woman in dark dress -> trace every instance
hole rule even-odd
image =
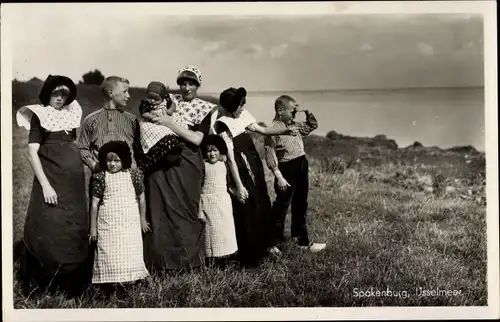
[[[28,159],[35,174],[24,230],[24,241],[26,252],[21,266],[21,274],[26,286],[34,282],[39,289],[51,291],[60,288],[71,296],[75,296],[81,293],[90,281],[91,275],[91,262],[88,252],[89,219],[87,212],[84,171],[79,151],[74,141],[76,137],[76,130],[80,125],[82,113],[81,106],[76,102],[76,86],[69,78],[62,76],[49,76],[42,87],[39,97],[42,104],[22,107],[17,113],[16,117],[19,125],[29,130]]]
[[[216,105],[202,100],[196,97],[197,90],[201,83],[201,75],[197,67],[187,66],[179,72],[177,82],[181,90],[181,94],[174,97],[177,108],[191,125],[186,129],[174,123],[168,115],[160,117],[149,117],[151,121],[168,127],[173,131],[186,143],[181,155],[180,162],[174,163],[165,163],[161,166],[152,167],[156,162],[148,163],[148,158],[142,158],[139,151],[137,155],[139,167],[143,169],[150,169],[145,174],[145,180],[147,211],[147,217],[150,224],[151,232],[144,237],[144,253],[146,265],[150,271],[157,270],[172,269],[176,270],[193,268],[204,264],[205,257],[204,250],[204,224],[198,216],[198,212],[204,169],[204,165],[199,147],[205,134],[209,132],[210,127],[211,115],[216,109]],[[149,115],[143,115],[147,120]]]
[[[242,185],[246,191],[246,200],[242,202],[241,197],[232,195],[232,202],[238,247],[238,259],[243,266],[254,267],[258,265],[261,259],[267,255],[269,250],[271,234],[270,233],[271,223],[270,219],[271,203],[268,193],[262,161],[256,149],[253,141],[247,130],[264,135],[284,135],[294,133],[289,129],[276,129],[259,126],[255,119],[244,107],[246,100],[246,90],[242,88],[229,88],[220,95],[220,104],[223,110],[218,113],[214,128],[215,132],[223,137],[230,151],[228,155],[230,161],[234,160],[237,168],[231,171],[237,187]]]

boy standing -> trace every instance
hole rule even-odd
[[[296,238],[300,248],[315,252],[323,250],[327,244],[313,243],[309,239],[306,221],[307,217],[309,183],[308,178],[308,163],[304,149],[303,136],[307,135],[317,128],[318,124],[313,114],[307,110],[298,110],[298,105],[292,97],[283,94],[275,102],[275,117],[272,124],[273,128],[294,128],[301,134],[296,136],[286,135],[265,137],[265,157],[267,165],[275,176],[275,185],[276,199],[272,207],[272,239],[270,251],[275,254],[279,254],[278,244],[284,242],[284,224],[286,215],[290,206],[292,215],[291,230],[292,238]],[[306,112],[306,122],[295,122],[294,119],[297,112]]]
[[[97,160],[98,152],[102,145],[108,142],[121,140],[127,142],[131,150],[134,151],[134,143],[138,136],[138,120],[134,115],[124,110],[130,97],[129,90],[129,81],[124,78],[116,76],[110,76],[103,81],[101,87],[105,100],[103,107],[88,115],[82,122],[80,136],[78,140],[78,144],[83,162],[94,173],[102,171]],[[135,161],[133,157],[133,167],[135,167]]]
[[[110,76],[103,81],[100,87],[105,99],[103,107],[90,114],[83,120],[79,137],[77,143],[83,163],[89,168],[85,170],[85,178],[88,185],[88,197],[90,202],[91,194],[91,174],[101,172],[98,160],[98,150],[105,144],[111,141],[125,141],[129,146],[132,153],[132,168],[137,168],[135,157],[134,157],[139,138],[139,127],[137,118],[132,114],[124,110],[130,97],[129,90],[129,81],[124,78],[116,76]]]

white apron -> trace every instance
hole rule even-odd
[[[234,254],[237,250],[237,243],[233,216],[231,199],[229,193],[227,192],[226,167],[223,162],[219,162],[212,164],[205,162],[205,179],[201,196],[203,211],[206,222],[205,241],[206,257],[219,257]]]
[[[116,283],[129,282],[142,279],[149,275],[144,263],[142,237],[138,202],[130,173],[126,171],[121,171],[115,174],[105,173],[105,187],[102,202],[99,208],[97,220],[97,233],[98,237],[93,272],[92,283]]]

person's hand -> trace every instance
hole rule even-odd
[[[95,227],[91,227],[89,237],[89,243],[95,243],[97,240],[97,228]]]
[[[238,197],[238,193],[235,188],[231,186],[232,187],[228,187],[228,193],[236,197]]]
[[[167,126],[172,122],[172,117],[167,114],[157,117],[155,117],[150,121],[153,123],[162,125]]]
[[[198,218],[201,222],[206,223],[205,213],[204,215],[204,213],[202,204],[200,203],[199,209],[198,212]]]
[[[44,198],[44,200],[47,204],[56,205],[57,205],[57,194],[50,184],[46,184],[48,185],[42,186],[42,190]]]
[[[148,222],[145,220],[141,220],[141,229],[143,233],[151,232],[150,226]]]
[[[157,117],[157,116],[149,112],[142,114],[142,116],[146,121],[150,121]]]
[[[238,196],[237,196],[239,200],[241,203],[245,203],[245,202],[249,195],[248,192],[245,188],[245,187],[242,186],[237,188]]]
[[[277,178],[277,183],[279,190],[284,191],[290,187],[290,185],[285,178],[281,176]]]

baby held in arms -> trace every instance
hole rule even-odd
[[[165,166],[178,164],[180,161],[180,157],[184,144],[174,132],[170,128],[148,121],[144,116],[147,114],[154,117],[159,117],[165,115],[171,116],[174,122],[183,127],[188,128],[188,122],[177,110],[175,103],[167,92],[166,86],[160,82],[151,82],[148,86],[146,92],[146,100],[142,101],[139,107],[139,112],[144,118],[139,120],[140,136],[140,142],[142,150],[142,160],[140,166],[144,172],[153,167],[159,165]]]

